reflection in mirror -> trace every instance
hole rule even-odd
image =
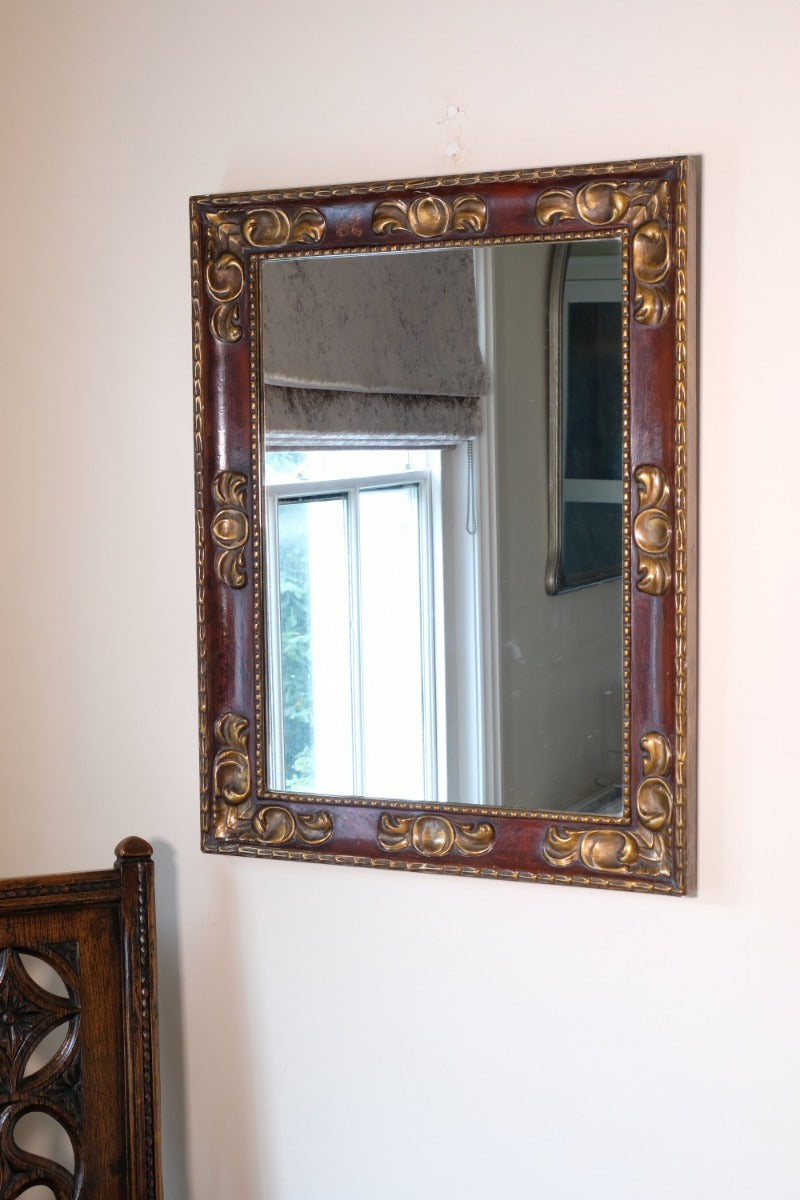
[[[439,466],[436,453],[381,449],[267,453],[268,635],[272,691],[270,783],[276,790],[437,800],[433,646],[441,641],[431,628],[437,591],[431,575],[432,479]]]
[[[617,239],[567,243],[554,249],[550,296],[550,464],[550,539],[546,585],[551,594],[621,575],[622,565],[622,302],[621,246]]]
[[[593,238],[557,247],[536,243],[362,255],[265,258],[261,263],[265,612],[269,688],[268,783],[276,791],[488,806],[530,811],[622,813],[622,521],[622,272],[619,240]],[[557,429],[559,583],[552,587],[553,427]],[[561,382],[554,399],[550,367],[553,327],[559,329]],[[559,278],[559,313],[553,311],[553,278]]]

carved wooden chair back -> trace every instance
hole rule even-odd
[[[162,1200],[154,905],[152,848],[140,838],[127,838],[117,847],[115,868],[93,872],[11,880],[0,883],[0,1200],[14,1200],[33,1188],[39,1196],[48,1188],[57,1200]]]

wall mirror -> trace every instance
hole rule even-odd
[[[693,888],[694,632],[693,162],[688,158],[598,166],[193,198],[191,202],[202,815],[203,849],[217,852],[684,893]]]

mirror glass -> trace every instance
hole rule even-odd
[[[624,396],[622,382],[623,290],[620,241],[592,237],[558,244],[522,243],[365,254],[270,257],[261,260],[264,625],[269,688],[267,766],[269,787],[280,793],[367,797],[544,812],[623,813],[622,506]]]

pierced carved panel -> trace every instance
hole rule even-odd
[[[453,852],[470,856],[483,854],[491,849],[495,836],[495,828],[488,822],[465,823],[452,821],[442,816],[429,815],[415,817],[404,817],[387,813],[381,815],[378,825],[378,843],[385,851],[397,851],[412,848],[418,853],[426,857],[438,858]]]
[[[672,525],[668,512],[670,493],[669,484],[661,468],[644,464],[635,471],[634,476],[639,495],[640,510],[635,519],[633,529],[634,539],[638,552],[637,590],[657,597],[665,594],[672,585],[672,570],[670,558],[672,539]]]
[[[209,253],[205,274],[206,289],[213,303],[210,321],[212,333],[217,340],[233,344],[243,337],[238,303],[245,284],[243,256],[246,249],[270,249],[292,244],[315,244],[322,241],[325,231],[325,219],[318,209],[305,206],[292,211],[274,207],[253,208],[242,213],[230,212],[212,213],[208,215]]]
[[[332,837],[334,827],[331,815],[323,811],[311,814],[294,814],[283,806],[273,805],[258,809],[252,820],[252,827],[261,842],[274,846],[282,845],[292,842],[313,846],[322,845]]]
[[[543,853],[548,862],[557,868],[577,864],[594,871],[649,876],[666,876],[671,874],[672,861],[671,846],[661,831],[668,827],[672,815],[673,795],[667,779],[672,763],[672,752],[668,741],[661,733],[651,732],[641,736],[640,745],[643,752],[644,778],[637,789],[636,804],[639,826],[631,831],[614,828],[577,830],[552,825],[546,832]]]
[[[10,946],[0,950],[0,1195],[17,1196],[38,1185],[51,1188],[57,1198],[76,1196],[82,1167],[83,1097],[79,1033],[80,1011],[78,950],[75,942],[32,947]],[[74,1172],[54,1159],[32,1153],[18,1145],[14,1136],[16,1124],[28,1113],[41,1112],[64,1129],[74,1150]],[[66,996],[55,994],[33,979],[25,960],[26,954],[36,957],[54,971],[63,985]],[[58,1048],[32,1070],[32,1058],[45,1037],[63,1028],[63,1036]]]
[[[373,230],[378,236],[398,231],[406,231],[424,239],[440,237],[451,232],[466,232],[479,233],[485,230],[487,222],[487,205],[478,195],[464,195],[450,201],[440,196],[430,194],[417,197],[411,201],[392,200],[379,203],[375,208],[372,224]]]
[[[220,582],[237,589],[246,586],[247,578],[244,562],[244,551],[249,535],[249,523],[245,508],[247,479],[245,475],[227,470],[216,476],[212,488],[216,509],[211,525],[211,536],[216,548],[215,561],[215,572]]]
[[[215,798],[234,806],[242,803],[250,796],[250,768],[247,739],[249,723],[245,717],[232,712],[225,712],[217,719],[214,727],[216,740],[220,748],[215,755],[213,773]]]
[[[541,194],[536,205],[536,218],[543,225],[551,225],[563,219],[579,219],[593,226],[629,224],[633,232],[632,245],[632,265],[635,284],[634,317],[637,322],[653,328],[661,326],[669,315],[670,305],[667,284],[671,263],[669,232],[669,191],[665,181],[645,181],[631,183],[591,182],[576,189],[560,188],[550,189]]]

